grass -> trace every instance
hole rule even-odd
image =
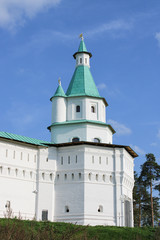
[[[114,227],[108,226],[94,226],[96,227],[88,226],[82,226],[66,223],[37,222],[35,221],[25,221],[14,219],[0,219],[0,240],[160,240],[160,228],[143,227],[143,228]]]

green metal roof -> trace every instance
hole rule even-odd
[[[85,41],[81,40],[78,50],[78,52],[88,52],[84,42]]]
[[[53,123],[51,126],[48,127],[49,130],[52,126],[62,125],[77,124],[87,123],[91,124],[95,124],[102,125],[108,127],[109,127],[113,134],[115,133],[115,131],[110,124],[106,124],[106,123],[100,121],[90,120],[80,119],[82,120],[74,120],[62,122],[57,122]]]
[[[92,54],[89,52],[88,52],[84,42],[84,40],[81,40],[78,50],[76,53],[74,53],[73,57],[76,58],[76,55],[79,53],[85,53],[89,54],[90,57],[92,57]]]
[[[98,90],[95,84],[89,68],[88,66],[80,65],[75,70],[72,78],[66,93],[67,96],[85,96],[100,97]]]
[[[0,132],[0,138],[5,138],[7,139],[14,140],[26,143],[33,144],[33,145],[46,146],[48,144],[50,144],[50,142],[40,140],[32,138],[19,135],[5,132]]]
[[[58,96],[62,97],[66,97],[66,96],[63,89],[61,85],[59,85],[56,90],[55,94],[53,96],[53,97],[52,96],[50,100],[53,98],[54,97],[58,97]]]

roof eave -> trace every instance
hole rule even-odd
[[[91,59],[92,55],[92,53],[84,51],[80,51],[82,52],[77,52],[73,54],[73,56],[76,60],[76,55],[80,53],[85,53],[89,55]]]

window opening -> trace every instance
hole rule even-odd
[[[103,180],[105,183],[105,175],[103,175]]]
[[[80,58],[80,62],[82,65],[82,58]]]
[[[51,172],[50,177],[51,182],[53,179],[53,174]]]
[[[17,177],[18,174],[18,169],[15,169],[15,173]]]
[[[67,174],[65,174],[65,180],[67,180]]]
[[[91,182],[91,173],[89,173],[88,177]]]
[[[23,153],[21,151],[21,161],[23,157]]]
[[[30,178],[34,177],[33,176],[32,170],[30,173]]]
[[[2,170],[3,170],[2,166],[0,166],[0,172],[2,175]]]
[[[48,162],[48,158],[46,158],[46,162]]]
[[[93,106],[91,106],[91,112],[94,113],[95,113],[95,107]]]
[[[69,207],[67,206],[65,206],[65,212],[69,212]]]
[[[59,180],[59,174],[57,174],[57,180]]]
[[[61,157],[61,165],[63,165],[63,157]]]
[[[76,154],[76,164],[78,162],[78,158]]]
[[[42,210],[42,221],[48,221],[48,210]]]
[[[87,64],[87,58],[85,58],[85,64]]]
[[[98,138],[94,138],[94,142],[99,143],[100,143],[100,139]]]
[[[108,165],[108,157],[106,157],[106,165]]]
[[[75,138],[74,139],[73,137],[72,142],[79,142],[79,138],[77,137]]]
[[[99,157],[99,164],[101,164],[101,157]]]
[[[92,163],[94,163],[94,156],[92,156]]]
[[[10,175],[10,168],[8,168],[8,175]]]
[[[98,174],[96,174],[96,181],[98,181]]]
[[[76,112],[80,112],[80,106],[78,104],[76,107]]]
[[[98,209],[98,212],[103,212],[103,206],[100,205]]]
[[[81,179],[81,173],[79,173],[79,179]]]
[[[8,149],[6,149],[6,157],[8,157]]]
[[[110,182],[112,182],[113,181],[112,174],[110,177]]]
[[[72,180],[74,180],[74,174],[72,172]]]
[[[70,156],[68,156],[68,164],[70,164]]]
[[[42,173],[42,178],[44,181],[45,175],[45,173]]]
[[[23,170],[23,177],[25,177],[25,170]]]

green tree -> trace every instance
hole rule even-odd
[[[141,180],[141,179],[135,171],[134,174],[134,178],[135,184],[134,182],[133,197],[134,201],[133,202],[134,220],[134,226],[142,227],[141,226],[141,225],[145,225],[146,221],[147,218],[148,220],[148,212],[146,214],[146,209],[148,210],[148,204],[150,207],[150,199],[149,194],[146,187],[144,185]],[[148,225],[147,223],[146,225]]]
[[[146,189],[149,188],[150,192],[150,207],[151,208],[147,207],[148,212],[150,208],[151,216],[151,224],[154,228],[154,213],[155,211],[154,206],[154,202],[156,201],[153,197],[153,189],[157,189],[156,184],[154,187],[154,182],[160,180],[160,167],[156,161],[154,154],[150,153],[148,154],[146,154],[146,160],[142,166],[141,167],[141,173],[139,181],[140,179],[141,184],[143,184]],[[155,205],[156,207],[156,204]]]

